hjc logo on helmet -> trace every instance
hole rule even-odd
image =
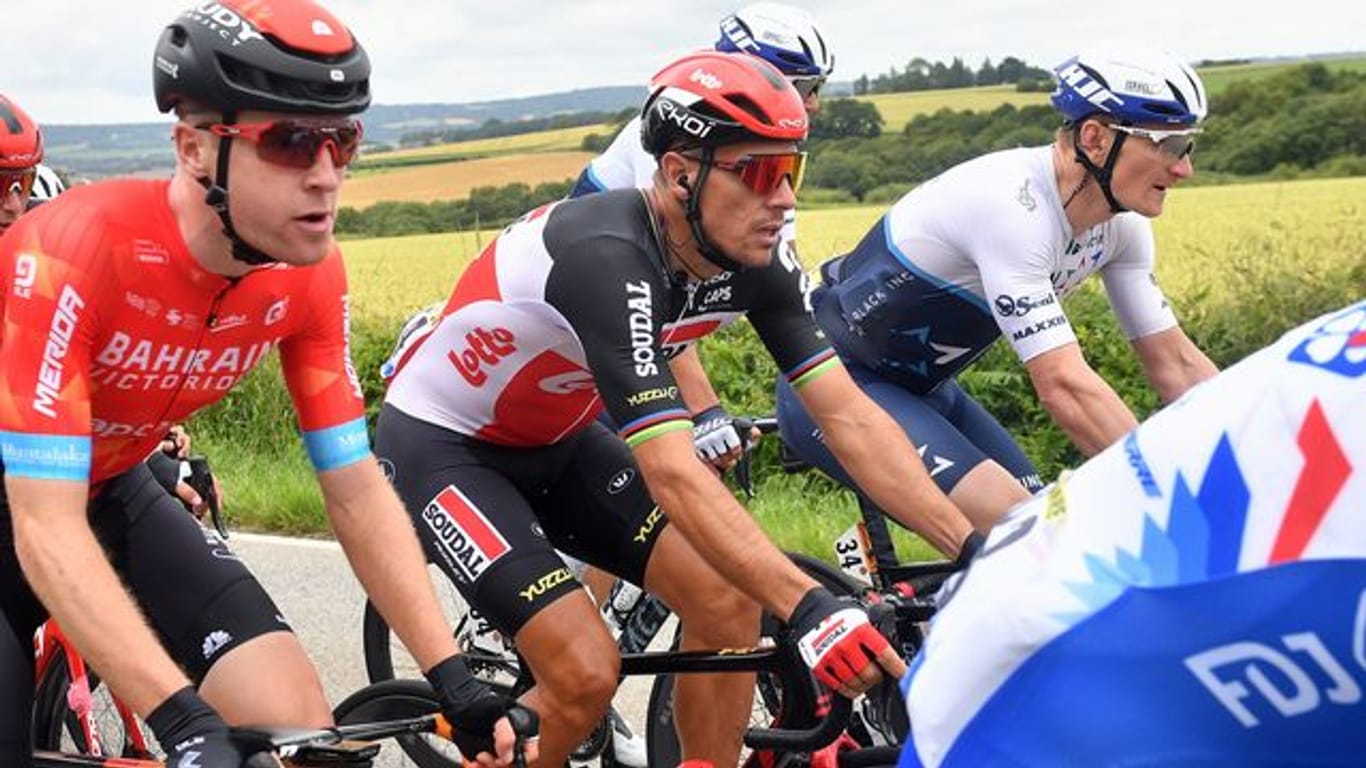
[[[1109,108],[1105,102],[1111,102],[1116,106],[1122,106],[1124,101],[1091,77],[1089,73],[1078,64],[1074,63],[1059,71],[1060,80],[1070,86],[1080,95],[1099,108],[1108,112]]]
[[[215,31],[225,40],[230,40],[235,47],[251,40],[264,40],[263,36],[245,19],[235,11],[218,2],[201,2],[183,14],[188,18]]]

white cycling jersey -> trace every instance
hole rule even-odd
[[[1366,301],[1308,323],[1191,391],[1117,443],[1012,512],[995,530],[965,577],[947,584],[925,646],[904,682],[911,729],[901,766],[1058,765],[1361,765],[1366,746],[1366,495]]]
[[[591,161],[581,174],[569,196],[574,197],[614,189],[652,187],[657,164],[652,156],[644,150],[640,138],[641,132],[640,117],[636,116],[623,127],[606,150]],[[796,240],[796,217],[795,210],[786,211],[783,228],[779,232],[780,246],[786,249]]]
[[[912,391],[927,391],[964,368],[1003,334],[1023,361],[1076,340],[1059,301],[1091,274],[1100,273],[1122,329],[1131,340],[1174,327],[1178,322],[1153,278],[1154,246],[1150,222],[1137,213],[1123,213],[1081,233],[1073,234],[1059,197],[1051,145],[996,152],[959,164],[908,193],[892,207],[852,253],[822,268],[827,284],[817,297],[818,316],[843,356],[903,381]]]

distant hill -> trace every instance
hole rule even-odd
[[[510,121],[584,111],[616,111],[639,104],[646,93],[640,86],[613,86],[570,91],[538,96],[461,104],[435,104],[375,105],[363,115],[367,141],[394,145],[403,134],[438,128],[477,127],[492,119]],[[127,174],[164,175],[173,167],[173,155],[169,140],[170,119],[152,123],[89,125],[43,125],[49,163],[71,175],[88,178]]]

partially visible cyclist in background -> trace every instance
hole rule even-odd
[[[26,208],[30,210],[55,198],[66,190],[66,186],[57,172],[47,165],[39,164],[36,168],[35,179]]]
[[[960,582],[949,581],[927,642],[904,682],[912,728],[899,765],[905,768],[991,765],[1276,765],[1361,766],[1366,748],[1366,505],[1366,300],[1300,326],[1187,394],[1005,518]]]
[[[1208,108],[1199,74],[1167,52],[1116,47],[1086,51],[1057,67],[1052,103],[1065,120],[1052,144],[994,152],[953,167],[903,196],[850,253],[821,265],[822,285],[811,294],[814,315],[864,391],[892,415],[921,450],[935,481],[963,509],[982,508],[973,499],[1036,490],[1043,485],[1030,459],[997,420],[961,388],[955,377],[1003,336],[1023,363],[1044,408],[1084,455],[1094,455],[1136,425],[1134,414],[1106,380],[1088,365],[1061,301],[1092,274],[1101,276],[1114,311],[1151,384],[1166,403],[1218,371],[1186,335],[1154,278],[1155,247],[1150,219],[1162,214],[1168,190],[1193,175],[1192,152]],[[803,459],[848,484],[848,474],[835,462],[790,388],[779,382],[777,398],[783,437]]]
[[[0,236],[26,211],[37,178],[39,165],[43,157],[43,139],[39,127],[20,106],[0,93]]]

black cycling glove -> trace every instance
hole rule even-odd
[[[166,753],[165,768],[239,768],[246,764],[246,757],[232,741],[226,724],[189,685],[164,700],[145,720]]]
[[[462,656],[455,655],[438,664],[426,672],[426,677],[442,702],[444,715],[454,730],[454,741],[466,760],[473,760],[481,753],[486,752],[496,756],[493,738],[493,729],[498,720],[509,716],[510,710],[519,710],[529,717],[529,726],[524,725],[519,735],[527,739],[534,739],[538,733],[538,719],[535,712],[519,704],[513,699],[492,690],[487,684],[472,676]]]

